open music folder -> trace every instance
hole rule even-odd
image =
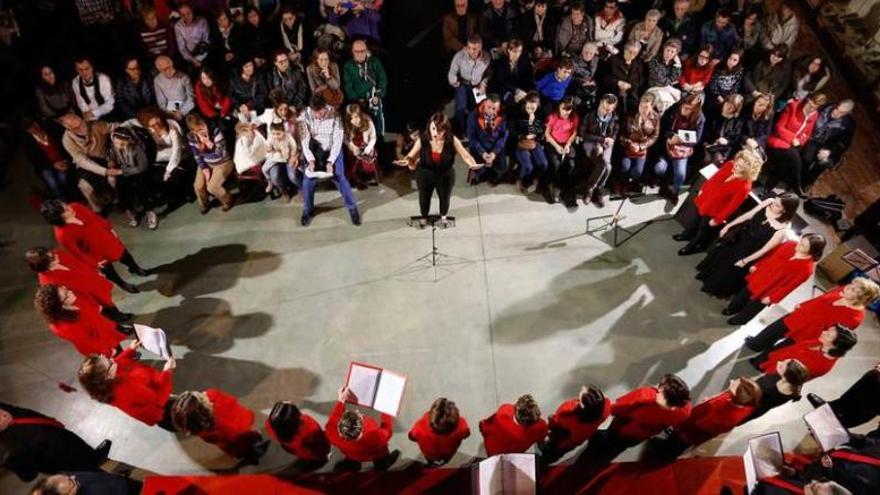
[[[802,416],[811,434],[819,444],[823,452],[829,452],[849,442],[849,433],[836,416],[830,406],[827,403]]]
[[[397,416],[399,411],[407,381],[407,377],[398,373],[371,365],[362,363],[352,362],[349,367],[346,385],[354,394],[357,399],[356,404],[367,407],[392,416]]]
[[[472,479],[472,493],[479,495],[535,495],[537,487],[536,464],[534,454],[501,454],[487,458],[475,466]]]
[[[747,450],[743,457],[747,489],[747,493],[752,493],[757,486],[759,480],[780,475],[784,460],[783,447],[779,431],[749,438]]]
[[[134,324],[134,329],[137,337],[140,341],[143,349],[160,357],[167,360],[172,355],[165,332],[161,329],[155,328],[140,324]]]

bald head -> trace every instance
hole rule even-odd
[[[167,77],[172,77],[175,73],[174,65],[172,60],[169,56],[161,55],[156,58],[155,62],[155,66],[158,72],[162,74]]]

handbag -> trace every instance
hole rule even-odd
[[[341,90],[329,88],[326,88],[320,92],[327,104],[333,107],[338,107],[343,103],[344,96]]]

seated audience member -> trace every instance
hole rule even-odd
[[[573,78],[571,92],[575,99],[576,105],[581,113],[588,111],[596,106],[597,89],[598,81],[597,81],[600,58],[598,45],[593,42],[586,42],[583,47],[580,56],[573,60]]]
[[[779,101],[784,95],[790,83],[791,73],[790,65],[786,60],[789,50],[785,45],[777,45],[759,62],[749,71],[745,73],[743,84],[743,93],[750,101],[765,93],[772,96],[774,102]]]
[[[155,8],[149,6],[145,6],[140,11],[141,17],[141,21],[138,26],[138,32],[141,45],[142,53],[148,60],[152,60],[157,57],[162,55],[173,57],[175,53],[175,47],[174,30],[166,23],[159,21]]]
[[[141,343],[136,338],[125,350],[111,358],[104,355],[89,355],[81,365],[78,372],[78,380],[90,397],[99,402],[111,405],[149,426],[164,423],[166,429],[171,427],[166,406],[170,400],[172,388],[172,374],[177,364],[172,356],[167,359],[161,372],[150,366],[138,362],[137,350]]]
[[[628,41],[637,41],[641,46],[640,55],[643,61],[647,62],[654,58],[658,53],[664,38],[664,34],[662,30],[658,25],[662,15],[660,11],[655,9],[650,9],[645,15],[644,20],[639,22],[634,25],[629,34]]]
[[[155,230],[158,225],[158,217],[155,212],[157,191],[153,182],[154,176],[151,170],[153,164],[151,159],[148,155],[147,144],[141,136],[130,127],[119,127],[111,133],[111,161],[114,168],[121,170],[122,174],[111,178],[112,184],[116,190],[120,206],[124,209],[129,220],[128,227],[136,227],[145,216],[149,230]]]
[[[487,455],[492,456],[507,453],[525,453],[534,444],[546,438],[548,427],[547,421],[542,416],[538,405],[531,395],[526,394],[518,398],[515,404],[502,404],[497,411],[487,418],[480,421],[479,426],[480,431],[483,436]]]
[[[688,160],[694,152],[696,145],[701,142],[705,123],[705,118],[701,108],[702,100],[698,94],[691,94],[686,96],[667,112],[666,121],[662,126],[664,130],[662,133],[665,139],[665,146],[654,168],[655,175],[662,180],[671,165],[673,177],[671,189],[664,182],[659,193],[674,205],[678,203],[679,193],[687,175]],[[685,139],[687,132],[692,139]]]
[[[346,163],[346,176],[351,184],[360,189],[366,189],[369,183],[379,184],[378,156],[376,148],[377,142],[377,136],[375,127],[372,121],[358,103],[351,103],[346,108],[344,125],[345,129]]]
[[[722,105],[725,99],[732,95],[740,93],[740,87],[744,76],[743,57],[742,49],[734,48],[724,61],[718,64],[714,69],[706,90],[707,105],[712,108]]]
[[[344,138],[343,124],[337,112],[319,95],[313,95],[307,108],[298,117],[300,140],[305,166],[302,188],[304,206],[301,221],[301,226],[307,226],[311,223],[314,206],[314,193],[318,180],[312,175],[317,171],[324,171],[330,174],[332,181],[340,192],[353,224],[357,226],[361,224],[361,218],[351,186],[345,177],[344,160],[342,149]]]
[[[308,87],[305,79],[305,75],[298,65],[292,65],[286,54],[283,50],[276,50],[272,56],[273,65],[268,69],[267,80],[269,91],[277,89],[283,90],[288,103],[298,109],[304,108],[308,100]]]
[[[239,466],[256,465],[268,448],[269,440],[263,440],[262,435],[253,429],[254,413],[241,405],[235,397],[216,389],[208,389],[202,392],[190,391],[182,393],[175,401],[171,411],[172,422],[176,431],[186,435],[196,435],[206,442],[215,445],[228,455],[239,460]]]
[[[710,163],[719,164],[724,162],[735,148],[736,144],[740,142],[743,128],[743,121],[740,116],[744,99],[740,94],[731,94],[724,99],[717,112],[709,118],[705,129],[704,158],[704,163]],[[757,149],[757,143],[746,142],[743,147]]]
[[[167,112],[178,122],[182,122],[185,116],[193,111],[195,107],[192,84],[189,77],[184,73],[176,70],[170,57],[164,56],[158,56],[155,61],[157,73],[153,81],[156,99],[159,108]]]
[[[505,106],[521,102],[529,91],[534,88],[534,69],[528,56],[523,56],[523,42],[516,38],[508,41],[506,54],[493,62],[491,68],[492,76],[488,83],[488,90],[500,96]]]
[[[581,51],[585,43],[590,41],[594,38],[593,33],[593,21],[586,13],[582,3],[575,3],[571,8],[569,15],[561,20],[556,33],[555,51],[554,52],[557,57],[576,57]]]
[[[832,71],[825,60],[819,56],[806,55],[795,61],[792,67],[792,99],[802,99],[807,97],[811,93],[822,90],[830,80],[832,75]]]
[[[324,97],[328,104],[336,108],[340,106],[344,99],[344,95],[341,89],[341,77],[339,67],[330,57],[330,52],[325,48],[316,48],[312,54],[312,58],[306,70],[306,73],[310,89],[312,94],[320,94]]]
[[[763,32],[763,25],[762,21],[764,4],[760,4],[756,6],[750,6],[741,10],[741,19],[736,31],[741,42],[741,47],[744,52],[744,64],[748,66],[752,66],[755,60],[759,58],[761,54],[762,48],[760,44],[760,37]]]
[[[742,420],[742,424],[762,416],[772,409],[793,401],[799,401],[801,397],[801,390],[804,383],[810,378],[809,372],[803,363],[795,359],[786,359],[776,363],[774,368],[759,377],[755,380],[761,389],[760,400],[750,415]]]
[[[817,378],[828,373],[836,363],[838,359],[845,356],[857,343],[857,337],[855,332],[841,325],[836,325],[826,329],[816,338],[795,343],[789,344],[785,342],[779,343],[763,353],[750,359],[751,363],[757,368],[765,372],[776,369],[777,363],[790,359],[794,359],[804,364],[808,371],[810,380]]]
[[[577,208],[575,189],[576,185],[576,150],[574,146],[580,125],[580,118],[574,111],[574,106],[572,98],[564,98],[557,106],[554,112],[547,117],[545,135],[546,145],[545,150],[548,162],[548,176],[552,178],[559,191],[559,195],[566,208]],[[548,203],[556,203],[556,196],[550,192]]]
[[[325,429],[330,444],[334,446],[343,454],[345,461],[353,467],[358,466],[364,462],[372,462],[376,469],[388,469],[396,462],[400,454],[399,450],[389,451],[388,445],[393,433],[393,418],[385,413],[381,414],[381,422],[377,424],[373,418],[363,416],[359,411],[354,410],[346,411],[346,402],[356,402],[356,397],[346,386],[339,390],[337,402],[328,419]]]
[[[506,49],[506,42],[510,39],[516,36],[517,24],[518,19],[516,9],[511,3],[506,0],[489,0],[486,4],[481,15],[479,25],[479,32],[487,49],[495,51],[497,49],[502,52]]]
[[[753,181],[757,179],[763,164],[763,158],[757,150],[747,148],[736,154],[734,158],[721,165],[718,171],[702,185],[693,201],[698,213],[682,233],[672,236],[675,241],[688,241],[687,245],[679,250],[678,254],[682,256],[704,251],[711,243],[722,226],[747,198],[751,190]]]
[[[71,84],[77,109],[85,120],[92,121],[107,118],[114,109],[115,102],[112,82],[106,74],[96,71],[88,58],[77,58],[74,63],[77,75],[73,79]]]
[[[550,113],[555,106],[566,97],[569,87],[573,80],[573,62],[568,58],[563,58],[559,63],[554,71],[547,73],[536,82],[536,89],[541,94],[544,104],[545,113]]]
[[[541,463],[546,464],[553,463],[567,453],[577,448],[592,437],[611,412],[612,403],[596,385],[582,387],[577,397],[564,401],[550,417],[547,439],[539,445]]]
[[[232,18],[232,14],[223,8],[217,12],[214,17],[216,29],[211,37],[212,45],[212,51],[211,58],[214,63],[219,66],[230,66],[239,63],[244,60],[253,60],[252,53],[245,51],[243,38],[245,29],[244,25],[234,22]]]
[[[651,94],[660,105],[655,105],[660,113],[680,99],[681,92],[678,86],[682,71],[682,64],[679,57],[680,41],[672,37],[664,43],[660,55],[652,58],[647,64],[647,89],[646,94]]]
[[[836,399],[827,402],[842,426],[848,429],[855,428],[875,420],[880,413],[880,363],[865,373],[842,394]],[[821,407],[826,401],[817,395],[809,392],[806,397],[813,407]]]
[[[636,186],[641,178],[643,173],[648,151],[658,139],[660,131],[660,116],[655,110],[655,94],[647,93],[641,97],[637,112],[626,117],[626,121],[621,131],[621,141],[623,148],[623,155],[620,170],[621,189],[628,189],[632,186]]]
[[[467,45],[454,55],[448,73],[448,81],[454,90],[454,116],[453,120],[456,132],[463,133],[475,103],[473,92],[476,88],[483,93],[487,90],[488,76],[487,71],[490,67],[491,59],[488,53],[483,50],[482,39],[478,36],[473,36],[468,39]]]
[[[66,114],[73,112],[74,97],[70,85],[59,80],[51,66],[43,64],[40,68],[40,77],[34,91],[38,110],[43,119],[52,120],[57,119]]]
[[[121,475],[105,472],[98,472],[94,471],[84,472],[67,470],[62,473],[56,474],[40,480],[31,488],[30,495],[85,495],[93,493],[105,495],[136,495],[141,493],[143,483]]]
[[[110,168],[110,135],[117,125],[99,121],[87,121],[72,113],[63,115],[59,120],[65,131],[62,137],[62,144],[64,149],[70,156],[77,169],[76,174],[79,178],[77,186],[94,211],[101,211],[110,201],[111,192],[108,179],[121,174],[120,170]]]
[[[826,100],[825,94],[820,93],[814,93],[804,100],[793,100],[788,103],[776,121],[773,132],[767,140],[767,164],[768,172],[765,184],[765,191],[770,192],[782,181],[786,183],[788,188],[800,196],[805,197],[801,178],[803,169],[802,150],[812,137],[816,123],[819,117],[819,110]]]
[[[104,440],[95,448],[90,447],[84,440],[69,430],[59,421],[32,410],[13,406],[5,403],[0,403],[0,448],[4,453],[0,466],[13,472],[23,482],[33,481],[40,473],[53,474],[62,471],[79,471],[98,472],[102,463],[106,460],[111,446],[111,440]]]
[[[602,10],[596,13],[594,20],[594,40],[605,55],[615,55],[619,52],[617,45],[623,40],[624,32],[626,25],[626,19],[623,14],[619,11],[617,0],[605,0]]]
[[[336,4],[328,19],[332,25],[341,27],[349,39],[359,38],[369,40],[376,43],[380,43],[380,31],[379,27],[381,20],[381,16],[377,8],[373,8],[367,7],[367,2],[355,2],[350,4],[339,0]]]
[[[296,110],[289,105],[283,90],[276,88],[270,92],[268,100],[269,106],[258,118],[256,123],[265,125],[266,129],[273,124],[282,124],[287,132],[293,136],[298,135],[297,115]]]
[[[348,102],[359,102],[365,111],[369,111],[379,136],[384,135],[385,131],[383,108],[383,100],[387,91],[388,82],[385,70],[379,58],[372,55],[368,49],[365,41],[353,41],[351,50],[352,56],[343,66],[342,72],[343,91]]]
[[[240,175],[245,174],[255,170],[257,174],[262,175],[262,168],[266,159],[268,148],[266,140],[260,132],[256,129],[257,125],[254,123],[240,123],[235,126],[236,136],[235,149],[233,159],[236,171]]]
[[[68,200],[73,196],[72,183],[75,179],[70,158],[56,137],[52,136],[37,120],[27,119],[22,123],[27,135],[24,141],[26,156],[36,174],[46,186],[50,196],[55,199]]]
[[[103,315],[99,306],[87,298],[78,298],[74,292],[62,286],[49,284],[39,287],[34,298],[34,306],[49,326],[52,333],[72,344],[80,354],[87,356],[98,354],[109,357],[115,355],[119,349],[120,342],[126,339],[133,330],[129,325],[112,321]]]
[[[234,170],[235,166],[228,152],[224,136],[219,127],[211,129],[206,121],[198,114],[192,113],[186,117],[186,124],[190,131],[187,137],[190,149],[197,164],[198,169],[195,175],[194,189],[202,214],[206,214],[210,210],[209,194],[215,197],[221,204],[222,211],[227,211],[233,207],[233,198],[224,185],[225,181]]]
[[[484,180],[488,180],[491,185],[497,185],[507,171],[508,167],[505,154],[506,143],[509,136],[507,120],[501,111],[501,102],[498,95],[490,94],[475,110],[468,119],[466,135],[468,139],[468,150],[476,158],[486,165],[479,169],[471,169],[468,178],[468,183],[474,185]]]
[[[856,125],[852,112],[855,104],[852,100],[846,99],[834,104],[827,104],[818,111],[818,116],[811,137],[801,149],[801,163],[803,167],[801,187],[806,190],[812,186],[824,171],[835,167],[843,158],[852,143]]]
[[[262,16],[259,9],[253,6],[248,6],[245,11],[245,22],[241,24],[240,40],[241,52],[245,58],[253,59],[258,68],[265,65],[269,54],[269,48],[275,38],[274,33],[270,33],[268,26],[263,20]],[[289,53],[284,47],[285,55],[290,60]]]
[[[698,40],[698,32],[697,25],[689,11],[691,5],[690,0],[674,0],[672,10],[667,10],[665,15],[660,24],[668,39],[675,38],[681,41],[681,46],[680,53],[683,59],[691,54]]]
[[[156,150],[155,164],[153,173],[161,177],[157,182],[161,183],[162,194],[167,206],[166,212],[183,204],[193,196],[194,165],[187,142],[179,123],[171,118],[167,118],[158,108],[149,107],[138,112],[138,121],[144,128],[148,130],[154,142]]]
[[[740,138],[739,147],[746,145],[749,140],[753,140],[763,152],[766,147],[766,143],[772,129],[774,114],[774,101],[772,95],[762,94],[755,99],[744,106],[744,110],[741,114],[743,122],[743,126]]]
[[[519,176],[518,185],[521,192],[526,193],[533,180],[537,178],[538,182],[538,188],[546,197],[550,192],[549,178],[547,174],[548,164],[544,149],[543,141],[545,133],[545,123],[539,114],[540,104],[540,96],[532,90],[523,100],[521,112],[511,122],[511,133],[517,144],[515,154],[519,167]]]
[[[817,234],[805,234],[797,241],[787,241],[774,248],[749,268],[749,273],[746,277],[746,287],[732,298],[721,314],[732,317],[727,322],[732,325],[742,325],[748,322],[768,305],[778,303],[813,274],[814,264],[821,258],[826,244],[824,238]]]
[[[287,401],[278,401],[273,407],[264,425],[269,438],[277,440],[284,450],[294,456],[300,461],[311,463],[322,464],[328,460],[331,448],[327,436],[317,421],[309,415],[302,413],[300,409],[292,403]]]
[[[142,108],[156,104],[153,91],[153,86],[142,73],[139,61],[136,57],[130,57],[124,60],[124,76],[117,81],[116,88],[116,110],[120,118],[126,120],[135,118],[138,111]]]
[[[444,50],[447,57],[451,57],[467,46],[469,40],[475,35],[478,35],[478,26],[479,18],[478,14],[469,9],[469,4],[468,0],[453,0],[453,10],[444,15],[443,20],[442,29]]]
[[[203,17],[197,15],[189,4],[183,3],[178,6],[177,11],[179,18],[174,24],[174,29],[177,51],[194,73],[200,69],[210,53],[210,29],[207,20]]]
[[[452,401],[445,398],[438,398],[432,404],[429,410],[414,423],[408,435],[409,440],[417,443],[429,466],[435,467],[444,465],[452,459],[457,451],[462,441],[470,436],[470,430],[465,418],[461,416],[457,405]]]
[[[876,429],[866,435],[849,433],[849,440],[845,445],[826,453],[814,461],[803,460],[795,465],[784,464],[779,470],[780,474],[759,479],[753,493],[757,495],[781,495],[796,494],[819,495],[872,495],[880,483],[880,442],[877,438],[880,432]]]
[[[230,97],[220,88],[215,74],[213,70],[207,67],[203,67],[200,71],[198,80],[194,86],[194,98],[196,107],[201,115],[206,119],[216,125],[220,124],[221,120],[230,117],[232,109],[232,102]]]
[[[287,52],[288,57],[293,64],[303,64],[312,56],[315,42],[314,37],[314,30],[311,25],[307,16],[296,11],[297,10],[289,6],[283,6],[280,12],[280,19],[276,21],[277,23],[280,42],[275,44],[282,46]]]
[[[77,298],[85,298],[101,307],[101,313],[108,318],[117,322],[129,321],[133,315],[119,311],[112,298],[112,283],[97,271],[96,267],[91,267],[79,260],[71,254],[61,249],[50,250],[44,247],[35,247],[26,251],[25,258],[28,265],[38,276],[39,286],[50,285],[63,286],[74,292]]]
[[[622,115],[628,114],[630,110],[636,108],[638,100],[638,96],[644,81],[644,63],[638,56],[641,46],[639,42],[627,42],[622,53],[612,56],[604,69],[600,69],[602,76],[601,83],[602,91],[617,95],[620,101],[620,111]]]
[[[771,13],[764,19],[762,32],[760,38],[761,46],[768,51],[779,45],[786,45],[788,49],[792,49],[797,39],[799,30],[799,23],[793,7],[789,0],[784,0],[779,3],[776,11]]]
[[[721,8],[716,12],[714,20],[707,21],[702,27],[700,33],[700,39],[702,44],[711,46],[713,50],[709,53],[713,56],[713,65],[726,58],[734,47],[737,41],[737,35],[735,26],[731,22],[731,13],[726,9]]]
[[[880,286],[865,277],[858,277],[845,286],[839,286],[825,293],[797,305],[793,311],[764,328],[760,333],[753,337],[746,337],[745,343],[748,348],[755,351],[765,351],[781,340],[788,340],[795,343],[816,338],[827,328],[837,325],[841,325],[853,330],[857,329],[864,319],[866,307],[874,303],[880,296]]]
[[[249,122],[252,114],[259,115],[263,113],[267,104],[268,90],[263,75],[257,71],[253,60],[244,60],[240,65],[235,75],[231,78],[229,91],[234,114],[240,122]]]
[[[265,147],[266,157],[261,169],[269,184],[267,187],[277,190],[281,195],[285,204],[291,200],[291,187],[285,179],[290,176],[290,181],[294,185],[295,171],[299,164],[300,151],[293,136],[287,132],[283,124],[274,123],[268,126],[268,137],[265,141]],[[255,140],[250,142],[253,144]]]
[[[559,27],[559,23],[555,14],[548,10],[548,0],[535,0],[532,10],[525,10],[520,19],[520,29],[526,50],[537,58],[541,58],[552,53],[555,48],[556,38],[556,31]]]
[[[692,57],[690,57],[684,62],[682,72],[679,80],[679,84],[682,91],[689,94],[702,94],[711,81],[715,67],[712,63],[712,54],[715,52],[711,45],[706,44],[700,47],[699,51]]]
[[[587,178],[584,200],[585,204],[591,202],[600,208],[604,207],[603,189],[607,180],[611,173],[611,156],[618,133],[619,127],[619,120],[615,111],[618,100],[614,94],[607,94],[601,98],[597,109],[585,115],[582,121],[579,133],[585,158],[592,169]]]

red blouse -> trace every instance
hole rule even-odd
[[[729,160],[710,178],[702,186],[694,202],[698,212],[701,216],[710,217],[718,224],[725,222],[729,216],[735,212],[746,198],[751,190],[752,182],[741,178],[728,179],[733,176],[734,160]]]
[[[154,425],[161,421],[164,415],[164,410],[172,390],[172,370],[161,371],[137,362],[135,351],[129,348],[124,351],[114,358],[117,365],[116,377],[113,385],[111,405],[115,406],[130,416],[150,426]]]
[[[436,461],[447,460],[454,456],[460,445],[462,440],[470,436],[470,430],[465,418],[460,417],[455,429],[450,432],[443,434],[438,433],[433,430],[430,424],[430,414],[426,412],[413,426],[409,434],[409,439],[417,443],[421,451],[427,460],[432,461]]]
[[[83,225],[69,224],[54,227],[54,232],[57,242],[73,255],[90,266],[96,266],[100,263],[106,261],[114,262],[120,260],[126,249],[113,230],[110,222],[96,214],[84,205],[77,203],[69,203],[71,207]]]
[[[78,299],[86,298],[103,307],[113,307],[112,292],[112,283],[102,275],[95,268],[84,263],[66,251],[55,249],[52,254],[57,255],[59,263],[68,269],[49,270],[38,274],[38,281],[41,286],[51,284],[66,287],[75,293]]]
[[[827,328],[840,324],[854,330],[861,324],[864,318],[864,311],[844,306],[833,304],[842,297],[843,285],[829,291],[824,294],[800,304],[793,312],[784,317],[783,322],[788,330],[787,337],[797,342],[817,338]]]
[[[707,399],[693,408],[689,418],[676,428],[675,433],[678,438],[687,445],[699,445],[715,437],[731,430],[742,422],[754,411],[754,407],[735,404],[733,400],[733,394],[727,390],[719,394]]]
[[[682,407],[668,408],[663,408],[656,402],[659,391],[656,387],[642,387],[622,396],[616,400],[611,410],[613,417],[609,430],[616,432],[619,436],[629,441],[640,442],[649,438],[659,433],[668,427],[675,427],[687,419],[691,411],[691,406],[689,402]]]
[[[240,405],[235,397],[215,389],[209,389],[204,392],[212,406],[214,424],[213,428],[198,435],[204,441],[216,445],[228,455],[237,458],[244,458],[254,442],[261,438],[260,434],[252,430],[254,419],[254,412]]]
[[[66,320],[50,323],[50,330],[58,336],[72,343],[79,353],[85,356],[93,354],[100,354],[109,357],[113,355],[120,342],[126,338],[124,334],[118,331],[115,323],[102,315],[96,303],[84,298],[78,299],[75,304],[78,309],[76,319],[70,321]]]
[[[480,422],[479,427],[484,439],[487,455],[491,456],[504,453],[524,453],[535,443],[543,440],[546,436],[548,429],[547,421],[542,418],[528,426],[518,424],[514,419],[515,409],[514,404],[502,404],[496,413]]]
[[[590,422],[582,422],[577,415],[580,401],[577,397],[563,402],[549,419],[549,437],[554,443],[554,449],[567,452],[577,447],[592,437],[599,427],[611,413],[611,400],[606,398],[601,415],[597,420]]]
[[[832,369],[838,358],[825,356],[822,352],[822,345],[817,338],[804,341],[780,348],[769,353],[767,360],[760,364],[761,370],[767,373],[772,373],[775,369],[778,362],[788,359],[795,359],[801,362],[809,370],[809,379],[814,379],[827,373]]]
[[[785,241],[763,257],[754,265],[755,271],[748,274],[746,280],[751,299],[758,300],[768,297],[771,303],[777,303],[804,282],[813,274],[814,262],[811,257],[800,259],[792,259],[798,243],[797,241]]]
[[[207,88],[199,82],[194,85],[194,99],[200,113],[207,118],[227,117],[230,113],[232,104],[230,97],[222,93],[216,85],[212,86],[211,88]]]
[[[778,119],[774,128],[774,132],[770,135],[767,141],[767,146],[771,148],[784,149],[788,149],[793,146],[792,142],[796,139],[799,141],[801,146],[805,145],[812,135],[813,129],[818,116],[818,112],[813,112],[809,115],[804,115],[803,108],[806,100],[793,100],[785,106]]]
[[[681,75],[679,81],[679,85],[692,85],[698,82],[702,82],[704,89],[708,86],[714,71],[714,67],[710,62],[704,66],[698,66],[696,62],[696,57],[691,57],[684,61]]]
[[[310,416],[303,414],[300,417],[300,423],[296,433],[289,441],[284,442],[279,439],[277,434],[272,427],[268,418],[265,423],[265,427],[268,434],[271,438],[279,442],[284,450],[300,459],[308,461],[326,461],[330,452],[330,444],[326,435],[317,421]]]
[[[331,413],[325,428],[326,433],[330,443],[341,451],[347,459],[359,462],[369,462],[383,459],[389,455],[388,444],[393,433],[393,418],[386,414],[381,414],[381,425],[372,418],[364,416],[363,421],[362,435],[358,438],[353,440],[348,440],[341,437],[338,432],[338,424],[345,409],[345,403],[338,402]]]

